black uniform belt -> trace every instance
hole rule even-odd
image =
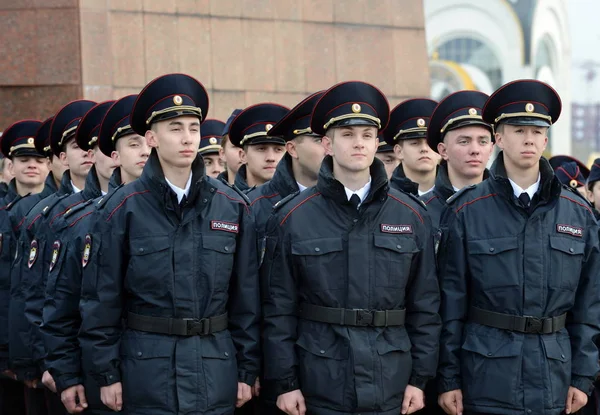
[[[303,319],[319,322],[339,325],[354,326],[372,326],[376,327],[397,326],[403,326],[405,322],[406,309],[396,310],[377,310],[355,309],[333,308],[304,303],[300,306],[299,317]]]
[[[181,319],[146,316],[128,312],[127,325],[130,329],[142,331],[161,334],[185,336],[191,336],[198,335],[202,336],[225,330],[228,326],[228,318],[227,313],[213,317],[198,319]]]
[[[566,313],[555,317],[542,318],[530,316],[521,316],[499,313],[485,310],[474,307],[471,307],[469,315],[469,321],[475,323],[487,326],[516,332],[534,334],[550,334],[559,331],[565,327],[566,319]]]

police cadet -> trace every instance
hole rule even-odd
[[[7,378],[0,380],[1,410],[3,414],[19,414],[25,412],[24,394],[26,400],[31,402],[34,396],[41,394],[43,399],[44,390],[36,391],[30,389],[31,383],[24,389],[22,381],[29,381],[20,370],[19,362],[16,358],[18,351],[9,348],[14,336],[10,331],[14,326],[10,320],[10,299],[12,292],[12,280],[14,276],[10,269],[16,253],[18,233],[22,218],[37,200],[37,195],[28,195],[42,191],[48,170],[48,161],[35,150],[35,135],[42,122],[31,120],[23,120],[15,123],[5,130],[0,140],[0,149],[6,160],[12,160],[15,164],[11,167],[14,177],[10,182],[7,193],[0,203],[0,365],[0,369]]]
[[[590,171],[582,162],[570,156],[559,155],[552,157],[548,160],[554,171],[556,176],[561,183],[566,186],[569,186],[575,189],[585,198],[587,198],[585,184]]]
[[[48,275],[46,287],[46,299],[43,311],[43,324],[41,328],[47,353],[45,363],[54,380],[64,406],[71,413],[85,412],[96,414],[110,412],[108,408],[101,403],[99,385],[90,377],[85,377],[81,362],[81,353],[77,338],[81,322],[79,311],[82,271],[87,266],[91,249],[90,240],[87,236],[92,215],[97,205],[90,200],[72,208],[56,220],[55,231],[55,238],[64,244],[55,265]],[[111,190],[119,186],[123,182],[130,182],[138,178],[148,157],[148,148],[145,138],[133,132],[129,124],[129,116],[137,95],[130,95],[121,99],[111,106],[102,120],[99,130],[86,128],[89,112],[79,126],[78,133],[87,130],[97,136],[98,146],[106,158],[112,156],[114,161],[119,167],[115,168],[110,184]]]
[[[50,128],[54,117],[50,117],[43,122],[36,133],[34,140],[35,147],[37,152],[44,155],[48,158],[50,171],[46,179],[43,190],[39,195],[40,200],[50,196],[58,191],[59,191],[60,182],[65,170],[66,170],[59,158],[54,156],[51,150],[49,138],[50,138]]]
[[[51,131],[51,140],[57,141],[59,136],[64,137],[62,144],[68,154],[64,159],[68,158],[70,166],[76,160],[96,160],[98,164],[93,164],[88,173],[82,190],[66,196],[48,209],[47,220],[41,220],[36,227],[30,244],[29,255],[24,255],[27,259],[27,267],[20,265],[21,275],[19,283],[25,297],[24,313],[30,325],[30,340],[33,357],[43,373],[42,381],[51,391],[56,392],[55,382],[45,366],[44,360],[46,353],[42,336],[39,329],[42,322],[42,312],[44,304],[47,275],[54,267],[63,247],[63,241],[56,237],[56,219],[73,207],[86,201],[99,197],[108,191],[108,185],[114,166],[112,160],[99,152],[97,140],[99,125],[106,112],[114,101],[107,101],[91,107],[75,125],[61,127],[62,123],[71,124],[72,115],[82,115],[76,111],[88,109],[89,103],[85,103],[71,111],[61,111],[56,115]],[[41,272],[31,272],[33,263],[41,261]],[[74,127],[72,139],[64,135],[64,131]],[[85,157],[80,157],[82,151],[90,154]],[[75,175],[71,174],[71,181]],[[36,257],[41,254],[41,259]]]
[[[117,187],[122,184],[127,184],[139,178],[148,159],[150,150],[145,137],[134,132],[129,124],[129,117],[135,101],[138,95],[128,95],[115,102],[108,110],[102,121],[98,138],[99,147],[103,154],[112,158],[116,166],[111,179],[111,184],[113,188]]]
[[[243,149],[242,159],[245,164],[239,167],[235,180],[236,187],[246,193],[270,180],[273,176],[277,165],[285,153],[285,142],[282,138],[268,135],[266,134],[290,109],[277,104],[267,103],[261,103],[246,108],[232,121],[229,131],[229,140],[235,146]]]
[[[390,112],[390,121],[383,133],[383,137],[390,148],[394,149],[396,156],[403,161],[393,172],[390,181],[390,187],[404,191],[418,196],[423,194],[433,187],[435,179],[436,170],[439,157],[429,146],[426,139],[427,125],[437,102],[429,99],[420,98],[403,101]]]
[[[256,219],[259,238],[264,235],[264,227],[272,211],[273,205],[292,194],[302,191],[316,184],[320,166],[325,154],[325,150],[321,142],[322,136],[313,133],[310,127],[310,117],[315,104],[322,95],[323,90],[306,98],[290,111],[267,132],[268,140],[285,141],[287,152],[278,164],[272,179],[248,194]],[[275,107],[274,118],[279,117],[279,108]]]
[[[219,153],[221,149],[222,132],[226,124],[221,121],[214,119],[206,119],[202,125],[201,134],[201,140],[199,149],[199,153],[203,158],[207,176],[214,178],[218,178],[219,175],[224,172],[223,162]]]
[[[561,103],[558,94],[548,85],[534,80],[519,80],[504,85],[489,98],[483,109],[483,121],[494,125],[496,143],[501,150],[491,169],[490,177],[477,186],[466,187],[450,199],[446,212],[448,225],[439,250],[440,278],[442,297],[441,314],[444,327],[441,338],[440,365],[440,404],[448,414],[466,413],[523,414],[571,414],[585,405],[591,384],[598,369],[598,350],[593,341],[600,331],[600,299],[598,295],[598,270],[600,266],[598,228],[590,207],[578,194],[559,182],[547,160],[541,156],[548,142],[548,129],[559,118]]]
[[[591,167],[589,176],[588,176],[586,184],[587,198],[592,204],[595,207],[594,212],[596,217],[600,216],[600,212],[598,210],[600,207],[600,185],[596,184],[600,181],[600,159],[596,159]]]
[[[187,74],[169,74],[153,80],[140,93],[129,117],[132,130],[145,137],[153,150],[140,178],[111,193],[102,200],[86,238],[90,246],[83,275],[80,309],[82,320],[79,338],[82,350],[83,364],[101,387],[101,400],[108,408],[130,414],[229,413],[250,399],[260,365],[259,334],[259,304],[255,226],[244,196],[219,181],[206,177],[201,157],[196,157],[200,141],[200,124],[208,111],[208,97],[203,86]]]
[[[489,175],[486,167],[493,150],[492,126],[482,120],[481,113],[488,96],[482,92],[474,91],[459,91],[450,95],[441,101],[435,109],[428,124],[427,139],[430,147],[439,153],[442,158],[433,191],[421,196],[431,217],[434,228],[438,227],[442,213],[445,208],[447,199],[464,187],[479,183]]]
[[[321,97],[312,112],[311,129],[315,134],[322,134],[326,153],[316,186],[279,205],[267,223],[267,252],[261,271],[263,290],[265,381],[276,384],[277,406],[288,414],[314,414],[379,413],[386,414],[411,413],[423,407],[423,389],[427,380],[435,375],[440,324],[438,313],[439,302],[431,228],[424,208],[414,196],[389,188],[384,166],[375,156],[378,145],[377,133],[388,123],[389,109],[387,98],[376,88],[364,82],[346,82],[334,86]]]
[[[43,362],[43,349],[36,327],[29,323],[34,318],[25,318],[26,302],[30,295],[44,296],[41,284],[36,285],[47,271],[49,262],[45,255],[46,237],[38,239],[33,236],[39,234],[50,213],[50,207],[74,191],[71,173],[67,171],[62,175],[59,191],[37,202],[22,221],[18,242],[18,252],[12,266],[13,281],[11,285],[10,315],[11,331],[10,345],[13,363],[17,367],[17,375],[25,380],[29,387],[41,386],[40,380],[47,376]],[[72,140],[79,120],[95,103],[91,101],[75,101],[57,113],[51,124],[49,136],[51,147],[55,158],[61,160],[65,164],[66,157],[60,157],[62,150],[69,151],[72,161],[87,159],[87,155],[75,153],[84,151],[74,147],[68,150],[62,146]],[[45,393],[40,389],[35,394],[30,390],[27,406],[32,411],[58,413],[65,411],[56,394]],[[41,127],[34,142],[38,150],[43,142],[48,142]],[[39,316],[42,308],[33,311]],[[78,171],[84,171],[80,165]],[[45,144],[42,150],[47,151]],[[35,324],[41,323],[38,318]]]
[[[240,109],[235,109],[230,116],[225,124],[222,134],[221,149],[219,150],[219,154],[224,162],[225,164],[225,170],[217,177],[225,183],[234,184],[237,173],[240,167],[243,163],[243,150],[240,148],[233,145],[229,139],[229,129],[232,122],[242,110]]]
[[[400,166],[400,160],[394,151],[394,147],[387,144],[383,135],[379,135],[378,138],[379,142],[377,151],[375,156],[380,160],[381,160],[384,165],[388,179],[391,179],[395,170]]]

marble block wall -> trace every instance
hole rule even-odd
[[[138,92],[150,80],[164,73],[183,72],[196,77],[210,91],[210,118],[226,119],[232,109],[270,100],[291,107],[311,93],[345,80],[364,80],[374,84],[387,94],[392,106],[406,98],[429,95],[429,77],[422,0],[0,0],[1,43],[4,50],[0,57],[0,130],[15,120],[23,118],[45,118],[73,99],[84,98],[100,101]]]

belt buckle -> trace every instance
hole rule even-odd
[[[356,315],[356,325],[359,326],[370,326],[373,322],[373,312],[369,310],[361,309],[355,309]]]
[[[525,316],[526,320],[525,325],[525,331],[528,333],[534,333],[541,334],[543,330],[543,322],[541,318],[530,316]]]
[[[191,319],[184,319],[186,322],[186,328],[189,335],[208,335],[210,332],[210,325],[209,320],[205,318],[201,319],[189,318]]]

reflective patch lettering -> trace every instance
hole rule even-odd
[[[239,225],[235,223],[232,223],[220,221],[213,221],[215,220],[211,221],[211,230],[216,230],[228,232],[237,234],[239,231]]]
[[[400,234],[412,234],[413,232],[412,225],[399,225],[381,224],[381,232],[385,233]]]
[[[557,224],[556,229],[558,233],[562,233],[570,235],[577,237],[583,237],[583,228],[579,227],[570,226],[570,225]]]

